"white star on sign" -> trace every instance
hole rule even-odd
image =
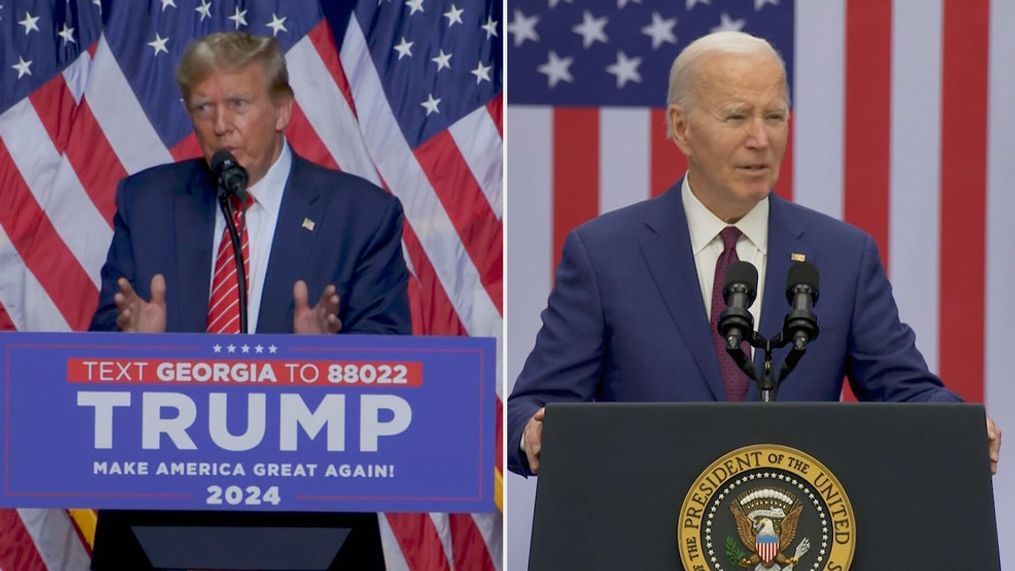
[[[162,1],[162,5],[161,10],[164,11],[169,6],[176,8],[175,0],[160,0]]]
[[[222,347],[221,345],[217,344],[212,347],[214,352],[217,353],[221,353]]]
[[[241,348],[242,353],[246,354],[249,353],[250,349],[250,346],[246,344],[243,344]]]
[[[259,354],[263,353],[263,351],[264,347],[261,345],[259,344],[254,347],[255,348],[255,352]]]
[[[146,44],[154,49],[154,56],[156,56],[161,52],[169,53],[166,47],[166,43],[169,41],[170,37],[163,38],[156,32],[155,40]]]
[[[686,6],[686,10],[689,11],[697,4],[701,3],[702,4],[709,4],[711,0],[687,0]]]
[[[487,32],[487,39],[489,39],[493,36],[497,36],[497,21],[493,20],[491,16],[488,16],[487,22],[480,28]]]
[[[227,346],[227,352],[230,353],[235,353],[236,346],[232,344],[231,344]]]
[[[445,54],[441,48],[438,55],[430,60],[438,64],[438,72],[445,68],[449,68],[450,70],[450,65],[449,61],[453,54]]]
[[[477,63],[477,68],[469,72],[477,77],[477,85],[484,81],[491,81],[489,74],[493,66],[483,66],[481,61]]]
[[[526,17],[521,11],[516,9],[514,12],[514,20],[507,26],[508,32],[514,35],[514,48],[522,45],[526,40],[539,41],[539,36],[535,29],[535,27],[539,20],[539,16]]]
[[[77,43],[73,36],[74,28],[69,27],[67,23],[65,22],[62,29],[58,32],[58,36],[60,36],[63,40],[64,46],[68,43]]]
[[[419,12],[424,12],[423,5],[423,0],[407,0],[406,4],[410,9],[410,16],[414,14],[418,11]]]
[[[569,70],[569,66],[573,63],[574,57],[559,58],[554,51],[550,51],[548,55],[548,61],[537,68],[540,73],[542,73],[548,77],[548,84],[550,88],[554,88],[559,81],[565,81],[573,84],[574,80]]]
[[[760,11],[766,4],[770,4],[776,6],[778,5],[778,0],[755,0],[755,10]]]
[[[17,22],[21,25],[25,27],[25,34],[27,35],[33,30],[38,32],[39,29],[36,22],[41,18],[39,16],[33,17],[26,10],[26,15],[24,20]]]
[[[405,56],[412,56],[411,48],[414,42],[408,42],[403,35],[400,43],[394,46],[394,50],[399,53],[398,59],[401,60]]]
[[[427,110],[426,115],[428,116],[432,113],[439,113],[438,106],[442,99],[434,99],[432,93],[428,95],[428,100],[420,104]]]
[[[617,61],[606,68],[607,72],[616,76],[617,80],[617,89],[622,88],[629,80],[637,83],[641,83],[641,77],[637,70],[642,60],[642,57],[628,58],[622,50],[617,55]]]
[[[723,12],[721,15],[721,21],[719,25],[712,28],[711,32],[732,31],[741,31],[747,21],[745,19],[733,20],[727,13]]]
[[[287,17],[278,18],[278,17],[274,12],[272,15],[272,21],[265,25],[273,30],[273,36],[277,36],[279,31],[283,31],[288,32],[287,28],[285,28],[284,23]]]
[[[608,39],[605,33],[604,29],[608,21],[608,17],[594,18],[589,11],[583,11],[583,22],[571,28],[574,32],[582,36],[583,40],[583,47],[587,49],[597,41],[607,43]]]
[[[234,21],[235,27],[238,30],[241,25],[246,26],[248,25],[245,16],[248,10],[240,10],[239,6],[235,6],[235,10],[233,15],[227,18],[228,19]]]
[[[194,10],[200,14],[200,21],[202,21],[206,18],[210,18],[211,16],[210,11],[211,7],[211,3],[207,0],[202,0],[201,5]]]
[[[642,28],[641,31],[652,38],[652,46],[654,50],[659,48],[665,41],[676,45],[676,38],[673,32],[673,29],[677,22],[677,18],[663,19],[658,12],[653,12],[652,17],[652,23]]]
[[[19,63],[11,66],[14,69],[18,71],[18,80],[25,75],[31,75],[30,66],[32,63],[32,61],[26,61],[19,55]]]
[[[461,16],[465,9],[459,9],[452,3],[450,10],[442,15],[448,19],[448,27],[451,28],[454,23],[463,24]]]
[[[277,352],[277,347],[273,344],[269,346],[269,353],[274,354]]]

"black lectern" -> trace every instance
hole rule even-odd
[[[1000,570],[1000,566],[983,406],[962,404],[728,403],[692,404],[551,404],[547,409],[530,556],[530,570],[593,569],[810,570],[955,569]]]

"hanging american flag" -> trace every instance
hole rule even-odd
[[[1015,302],[1006,287],[1015,281],[1015,194],[1007,168],[1015,155],[1015,45],[1015,0],[616,0],[514,0],[507,8],[509,79],[509,300],[508,377],[513,383],[534,341],[564,237],[574,226],[598,214],[662,193],[683,174],[687,164],[665,133],[665,104],[669,66],[682,48],[711,30],[739,30],[767,38],[786,61],[793,99],[790,144],[776,193],[856,225],[874,235],[891,278],[903,317],[917,331],[917,344],[933,370],[967,400],[983,402],[1002,427],[1015,431],[1015,383],[1011,383],[1008,324],[1015,316]],[[531,520],[532,480],[510,479],[509,569],[524,569]],[[1015,537],[1015,477],[1009,450],[994,481],[1000,537]]]
[[[358,2],[195,0],[16,0],[0,3],[0,211],[0,330],[84,330],[97,301],[100,268],[111,239],[115,186],[122,177],[154,165],[200,155],[172,73],[189,39],[216,31],[237,30],[276,36],[285,51],[296,102],[287,137],[294,150],[310,160],[367,178],[401,198],[406,217],[403,247],[412,275],[410,295],[416,334],[502,336],[502,3],[498,0],[365,0]],[[501,560],[501,515],[497,514],[379,514],[389,569],[499,569]],[[7,569],[87,569],[95,518],[92,510],[5,510],[0,513],[0,567]],[[490,468],[500,487],[501,462]]]

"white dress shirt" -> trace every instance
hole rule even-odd
[[[722,240],[719,235],[723,229],[730,225],[706,208],[693,193],[689,185],[688,178],[685,173],[681,191],[681,196],[689,230],[692,250],[706,313],[711,320],[711,299],[716,263],[723,250]],[[749,262],[757,268],[759,276],[756,299],[749,310],[754,318],[755,331],[760,324],[767,256],[769,201],[767,196],[743,217],[733,225],[741,230],[742,234],[737,243],[736,249],[739,260]]]
[[[262,179],[246,190],[255,199],[255,203],[250,206],[245,215],[249,243],[250,269],[247,277],[248,287],[248,330],[251,334],[256,331],[262,294],[270,252],[283,194],[292,166],[292,154],[287,143],[283,139],[283,147],[279,157],[272,165]],[[226,226],[221,210],[217,207],[213,247],[212,251],[217,254],[219,244]],[[214,275],[215,255],[213,254],[210,275]],[[209,291],[209,300],[211,295],[211,285]]]

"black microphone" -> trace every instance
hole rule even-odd
[[[235,196],[242,201],[246,198],[246,189],[249,178],[246,169],[240,165],[228,150],[219,150],[211,157],[210,166],[212,171],[218,179],[220,193],[225,192],[227,196]]]
[[[736,350],[740,348],[741,343],[744,338],[749,339],[754,330],[754,319],[748,309],[753,303],[756,297],[758,280],[758,271],[752,264],[742,261],[736,261],[728,267],[722,296],[728,307],[721,313],[718,323],[718,329],[721,336],[726,340],[727,350]]]
[[[819,297],[819,276],[817,268],[811,263],[804,261],[791,264],[787,277],[786,298],[792,309],[784,319],[783,336],[787,339],[792,340],[794,350],[799,351],[805,350],[808,343],[818,337],[819,331],[816,316],[812,310]]]
[[[248,333],[247,298],[247,277],[245,273],[242,255],[242,249],[240,236],[233,219],[230,197],[235,196],[242,204],[246,199],[246,187],[248,180],[247,171],[239,164],[231,153],[225,150],[220,150],[213,154],[210,165],[212,172],[217,176],[218,182],[217,196],[220,208],[224,217],[233,251],[238,285],[238,303],[240,332],[244,334]]]

